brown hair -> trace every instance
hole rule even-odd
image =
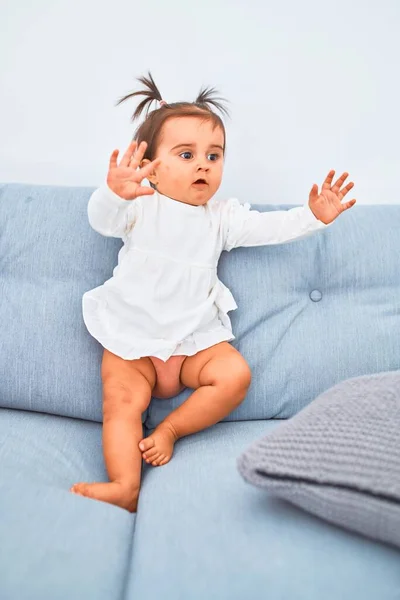
[[[157,101],[161,102],[162,97],[149,71],[148,78],[142,77],[137,79],[148,88],[130,93],[123,97],[117,102],[116,106],[130,98],[141,95],[147,97],[140,102],[132,116],[131,121],[132,122],[139,117],[147,104],[146,116],[145,120],[136,130],[133,137],[139,144],[143,141],[147,141],[147,147],[144,159],[154,160],[157,145],[162,127],[166,120],[175,117],[197,117],[211,121],[213,127],[220,127],[224,135],[224,153],[225,151],[225,142],[226,134],[224,124],[222,120],[211,108],[214,107],[224,114],[230,116],[227,110],[221,103],[222,98],[214,97],[212,95],[219,92],[213,88],[203,88],[194,102],[184,102],[166,103],[149,113],[150,106],[153,101]]]

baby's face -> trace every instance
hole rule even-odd
[[[224,159],[223,153],[224,135],[220,127],[213,128],[211,121],[202,121],[201,117],[183,117],[169,119],[164,123],[161,133],[155,158],[160,158],[162,162],[156,169],[153,177],[148,177],[156,186],[159,193],[184,203],[195,205],[204,205],[217,191],[221,183]],[[203,179],[205,183],[195,183],[198,179]]]

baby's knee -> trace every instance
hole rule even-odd
[[[243,391],[244,397],[246,394],[250,386],[252,378],[251,370],[249,366],[246,361],[242,358],[241,362],[234,367],[233,376],[239,390]]]
[[[115,378],[110,378],[103,381],[103,420],[106,421],[122,413],[136,413],[141,414],[145,411],[149,404],[151,399],[151,393],[147,386],[143,385],[137,379],[133,384],[128,384]]]
[[[220,373],[219,379],[218,383],[228,391],[234,394],[237,399],[237,403],[240,404],[245,398],[248,390],[250,386],[252,377],[251,370],[249,366],[243,357],[235,357],[224,373]]]

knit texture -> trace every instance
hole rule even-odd
[[[257,486],[262,487],[302,508],[331,522],[377,540],[400,546],[400,371],[391,371],[347,379],[325,391],[300,412],[247,449],[238,459],[238,468],[245,480]]]

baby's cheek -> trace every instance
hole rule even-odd
[[[168,180],[169,181],[174,184],[182,183],[183,178],[184,176],[184,172],[177,166],[173,167],[172,165],[166,165],[165,176]]]
[[[173,173],[173,170],[172,170],[170,165],[168,164],[162,164],[162,168],[161,173],[163,177],[170,179],[171,177],[171,173]]]

